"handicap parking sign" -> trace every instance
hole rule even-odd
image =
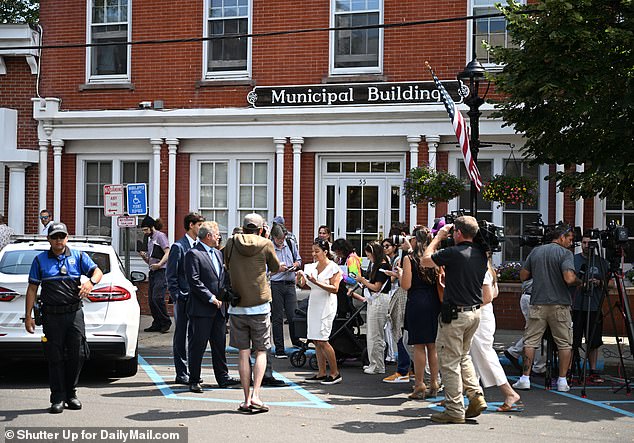
[[[144,183],[138,183],[136,184],[127,184],[127,203],[128,215],[132,216],[135,215],[147,215],[147,185]]]

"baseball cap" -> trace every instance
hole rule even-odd
[[[280,224],[280,225],[284,225],[285,224],[285,220],[283,216],[275,216],[277,217],[273,218],[273,223]]]
[[[264,221],[262,217],[259,214],[255,213],[250,213],[245,216],[243,220],[243,228],[252,229],[258,229],[263,227]]]
[[[53,235],[58,233],[62,233],[68,236],[68,232],[67,228],[65,224],[60,222],[55,222],[49,227],[48,231],[48,235],[49,237]]]

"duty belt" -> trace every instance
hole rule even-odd
[[[43,304],[43,310],[45,313],[56,314],[60,314],[74,312],[78,311],[82,306],[82,302],[77,303],[68,305],[52,305],[54,306]]]
[[[481,307],[478,303],[477,305],[467,306],[457,306],[457,312],[474,312]]]

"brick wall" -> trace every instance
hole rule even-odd
[[[298,238],[300,246],[300,254],[306,264],[312,261],[312,244],[316,234],[314,231],[314,224],[315,190],[314,186],[315,180],[315,153],[302,153],[302,159],[300,172],[302,179],[300,207],[294,209],[300,211],[300,229],[293,231]]]
[[[176,160],[176,189],[175,212],[175,239],[179,239],[186,233],[183,225],[183,219],[194,208],[190,208],[189,202],[190,186],[190,155],[186,153],[177,153]]]

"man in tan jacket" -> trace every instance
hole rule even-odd
[[[245,400],[237,409],[242,412],[249,413],[267,412],[268,408],[260,398],[260,389],[266,365],[267,352],[270,347],[270,314],[271,290],[266,278],[267,267],[270,272],[274,273],[278,271],[280,264],[271,241],[260,236],[265,220],[258,214],[252,213],[245,216],[243,222],[243,233],[235,235],[228,240],[224,250],[224,260],[230,276],[233,290],[241,297],[237,305],[229,307],[230,345],[239,350],[239,372]],[[250,392],[251,371],[250,358],[252,348],[255,354],[255,363],[253,369],[253,391]]]

